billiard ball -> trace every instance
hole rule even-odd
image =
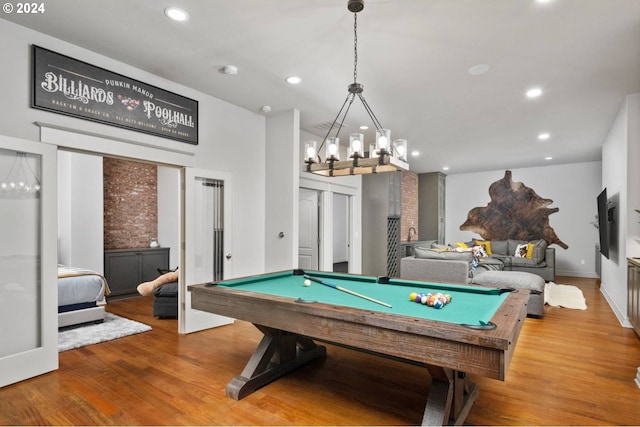
[[[409,295],[410,301],[415,301],[418,295],[417,293],[413,292]]]
[[[311,285],[311,281],[309,279],[305,279],[304,282],[304,286],[308,286],[307,287]]]

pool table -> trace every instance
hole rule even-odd
[[[314,341],[324,342],[419,365],[428,369],[432,382],[422,422],[423,425],[462,424],[477,397],[479,388],[470,381],[469,374],[504,380],[521,329],[527,314],[528,291],[474,286],[435,283],[389,278],[381,278],[350,274],[295,270],[279,272],[190,286],[192,308],[231,317],[253,323],[264,335],[243,371],[228,383],[226,390],[228,396],[238,400],[307,362],[326,355],[326,348]],[[440,309],[410,301],[411,292],[449,294],[452,300]],[[305,274],[313,279],[305,285]]]

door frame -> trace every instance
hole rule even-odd
[[[320,236],[320,258],[319,271],[332,271],[333,267],[333,238],[332,234],[333,198],[334,193],[348,196],[349,216],[348,230],[350,243],[348,256],[349,260],[349,273],[358,274],[362,273],[362,243],[361,236],[362,232],[361,215],[362,193],[361,186],[353,186],[304,177],[300,177],[299,188],[320,191],[321,205],[319,221],[321,225]]]
[[[59,127],[40,122],[36,122],[40,129],[40,137],[41,143],[52,144],[74,151],[101,156],[107,156],[136,161],[141,161],[181,168],[191,168],[193,164],[192,154],[186,151],[161,149],[150,146],[137,145],[134,141],[119,140],[107,135],[101,136],[84,133],[75,129]],[[183,275],[186,269],[184,262],[184,239],[181,235],[180,261],[179,270]],[[186,288],[179,286],[179,304],[185,303],[188,297],[184,295]],[[184,235],[184,215],[182,212],[180,220],[180,234]],[[179,318],[178,332],[182,334],[191,329],[189,326],[181,327]],[[180,277],[179,280],[185,283],[189,278]],[[207,171],[215,175],[215,171],[200,169],[200,171]],[[101,147],[98,151],[87,147]],[[181,188],[186,180],[181,179]],[[229,197],[233,198],[230,190]],[[180,195],[181,201],[185,198]],[[105,144],[106,140],[110,144]],[[179,315],[181,310],[179,305]],[[184,175],[184,171],[180,174]]]

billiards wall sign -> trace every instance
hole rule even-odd
[[[198,145],[198,102],[194,100],[89,64],[35,45],[33,45],[33,72],[32,107],[38,109],[76,117],[180,141],[194,145]]]

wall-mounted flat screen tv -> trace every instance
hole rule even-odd
[[[605,187],[597,197],[598,220],[599,240],[599,247],[600,253],[608,259],[609,257],[609,231],[608,216],[609,218],[608,207],[607,190]]]

